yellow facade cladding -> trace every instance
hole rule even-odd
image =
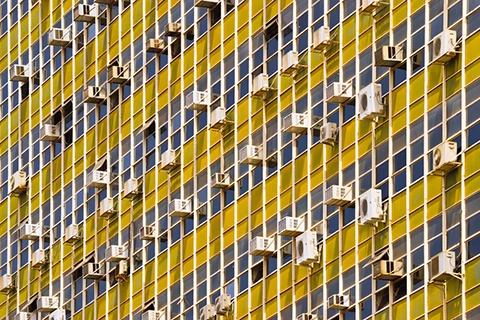
[[[396,87],[388,95],[390,103],[388,119],[376,125],[358,121],[347,122],[340,130],[340,145],[332,148],[317,144],[237,199],[234,205],[226,208],[131,274],[130,279],[109,290],[72,317],[76,319],[123,319],[138,312],[146,302],[172,286],[258,227],[287,207],[292,205],[342,171],[358,163],[358,159],[388,140],[418,119],[479,78],[480,53],[478,49],[480,33],[477,31],[465,40],[460,58],[446,65],[430,65]],[[84,258],[114,237],[177,189],[191,181],[217,159],[258,130],[263,130],[265,124],[320,84],[357,58],[364,51],[429,2],[392,0],[391,10],[374,17],[356,13],[341,22],[339,41],[326,55],[310,51],[305,60],[310,62],[308,71],[294,79],[277,75],[272,81],[278,86],[278,98],[266,101],[246,96],[228,115],[235,122],[229,131],[219,132],[204,130],[182,146],[181,167],[168,174],[156,167],[143,176],[144,192],[142,201],[121,200],[119,219],[102,220],[95,214],[86,218],[83,224],[85,238],[82,245],[71,247],[58,242],[52,245],[50,266],[47,271],[32,271],[27,264],[18,271],[17,295],[0,296],[0,316],[10,314],[40,290],[52,291],[51,284],[83,262]],[[140,127],[189,87],[264,27],[265,23],[290,6],[292,1],[245,1],[173,61],[97,124],[58,157],[31,178],[28,197],[4,199],[0,204],[0,235],[4,235],[90,167],[101,157]],[[462,169],[447,177],[428,176],[408,186],[389,200],[389,223],[373,231],[353,222],[325,239],[323,263],[311,269],[287,263],[235,297],[235,319],[266,319],[276,315],[367,259],[379,248],[387,246],[437,217],[444,211],[480,191],[480,145],[476,144],[462,155]],[[29,97],[0,121],[0,155],[5,154],[67,98],[79,90],[116,56],[129,47],[170,8],[179,2],[156,1],[134,1],[115,21],[46,81]],[[377,313],[374,319],[386,319],[407,315],[411,318],[454,318],[478,307],[480,257],[465,263],[463,283],[449,280],[446,301],[442,305],[442,293],[435,284],[426,283],[424,289],[416,291]],[[74,5],[72,1],[42,1],[0,38],[0,74]],[[443,181],[450,187],[446,192],[442,186]]]

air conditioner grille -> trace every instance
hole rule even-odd
[[[433,158],[434,158],[434,162],[435,166],[437,166],[441,163],[442,159],[442,153],[440,148],[436,148],[434,151]]]
[[[434,55],[437,56],[441,54],[442,46],[442,38],[437,38],[434,40],[433,47],[434,51]]]

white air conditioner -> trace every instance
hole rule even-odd
[[[257,165],[262,163],[263,159],[262,152],[262,148],[257,146],[249,145],[245,145],[239,152],[239,160],[241,164]]]
[[[349,204],[353,200],[352,193],[352,186],[348,187],[336,185],[332,185],[325,190],[324,196],[324,200],[325,204],[329,205],[338,206],[343,206]]]
[[[142,320],[166,320],[166,318],[165,311],[157,311],[149,310],[142,313]]]
[[[0,292],[8,292],[13,289],[15,288],[15,287],[12,275],[8,274],[5,274],[0,277]]]
[[[85,22],[90,23],[95,21],[95,17],[97,16],[98,8],[96,4],[91,5],[85,4],[78,4],[74,9],[74,21],[79,22]]]
[[[299,65],[299,59],[298,52],[296,51],[288,51],[282,58],[282,66],[281,73],[286,74],[291,74],[293,73],[298,69]]]
[[[207,92],[197,91],[191,91],[185,98],[185,108],[189,110],[198,110],[200,111],[205,109],[208,105],[209,101]]]
[[[226,121],[226,109],[223,107],[218,107],[212,111],[211,114],[211,118],[210,127],[214,129],[220,129],[225,125]]]
[[[61,309],[58,309],[49,314],[49,320],[65,320],[66,318],[66,314],[65,310]]]
[[[320,142],[324,144],[334,144],[336,141],[338,131],[337,128],[337,124],[332,122],[328,122],[320,128]]]
[[[34,240],[38,239],[41,235],[42,233],[42,229],[40,224],[34,224],[26,223],[20,227],[19,234],[19,239],[24,240]]]
[[[351,83],[346,83],[334,82],[327,86],[326,93],[326,98],[327,102],[332,103],[344,103],[351,99],[353,96],[353,88]]]
[[[211,182],[210,184],[212,188],[227,188],[232,184],[232,180],[229,174],[227,173],[214,173],[211,178]]]
[[[384,116],[385,111],[384,106],[382,99],[382,91],[381,84],[372,83],[359,91],[357,98],[357,102],[359,105],[359,119],[362,120],[368,119],[369,120],[373,120],[377,117]]]
[[[433,39],[433,43],[432,62],[443,63],[448,61],[452,59],[456,54],[455,49],[457,40],[456,37],[456,30],[445,30]]]
[[[191,214],[192,212],[192,208],[191,201],[189,200],[177,199],[173,199],[169,204],[168,208],[170,216],[174,217],[178,217],[182,218],[187,216]]]
[[[99,103],[103,102],[106,98],[106,96],[105,89],[97,86],[88,86],[84,91],[84,99],[86,103]]]
[[[200,309],[199,320],[215,320],[216,316],[215,306],[211,304],[208,304],[206,305]]]
[[[60,129],[59,125],[49,124],[44,124],[40,129],[40,140],[43,141],[57,141],[60,137]]]
[[[68,243],[73,243],[81,239],[81,234],[80,236],[79,228],[77,224],[72,224],[68,226],[67,226],[65,230],[65,242]]]
[[[226,315],[232,310],[232,306],[231,295],[229,294],[221,294],[220,296],[215,299],[215,304],[216,314],[225,316]]]
[[[94,280],[102,278],[104,275],[101,264],[97,263],[88,263],[82,266],[82,273],[85,278]]]
[[[14,64],[10,69],[10,80],[13,81],[17,81],[24,82],[28,81],[31,75],[30,69],[31,68],[27,65]]]
[[[445,281],[449,279],[455,275],[456,260],[455,256],[455,252],[451,251],[443,251],[431,259],[429,263],[429,267],[430,277],[431,281]]]
[[[314,31],[313,36],[313,48],[316,50],[324,50],[331,43],[330,32],[330,28],[327,26],[321,26],[320,28]]]
[[[299,265],[309,265],[312,263],[318,262],[319,254],[317,244],[316,232],[307,231],[296,237],[296,255],[297,253],[296,263]]]
[[[179,165],[176,161],[175,151],[173,150],[167,150],[161,154],[161,169],[164,170],[169,170],[174,168],[178,166]]]
[[[361,224],[374,224],[377,222],[382,222],[384,219],[384,215],[382,205],[382,191],[379,189],[370,189],[361,195],[359,201],[359,215]]]
[[[114,205],[114,199],[109,197],[105,197],[100,203],[100,207],[99,212],[100,217],[108,218],[109,217],[113,214],[117,212]]]
[[[308,113],[292,113],[290,114],[289,114],[283,118],[283,131],[286,132],[294,133],[299,134],[305,132],[308,128],[310,123],[310,119],[307,114]]]
[[[123,260],[122,260],[116,265],[115,274],[115,279],[118,281],[124,281],[128,279],[129,271],[129,265],[127,261]]]
[[[194,5],[195,7],[212,8],[216,5],[220,3],[220,0],[195,0],[195,4]]]
[[[111,262],[117,262],[128,259],[128,248],[124,246],[120,245],[112,245],[106,249],[106,261]]]
[[[27,175],[25,171],[18,171],[14,173],[10,179],[9,184],[9,194],[17,195],[21,194],[27,190]]]
[[[283,217],[277,224],[277,228],[278,234],[282,236],[286,236],[295,237],[301,234],[305,231],[305,227],[304,220],[303,218],[289,217]]]
[[[380,8],[381,4],[381,0],[362,0],[362,6],[361,8],[363,12],[366,12],[371,13],[376,10]]]
[[[303,313],[298,316],[297,316],[296,320],[316,320],[318,319],[317,315],[315,315],[308,313]]]
[[[48,258],[44,249],[38,249],[32,253],[31,262],[31,266],[34,268],[38,268],[48,263]]]
[[[328,309],[343,310],[348,309],[350,306],[350,299],[349,295],[334,294],[328,298]]]
[[[275,242],[273,238],[261,237],[257,236],[250,241],[249,246],[249,254],[252,255],[263,256],[267,256],[275,252]]]
[[[264,73],[257,75],[253,80],[253,87],[252,94],[255,95],[262,95],[270,90],[269,83],[268,74]]]
[[[400,63],[405,59],[405,54],[404,49],[400,46],[381,46],[375,53],[375,66],[380,67],[394,67]]]
[[[146,50],[147,52],[156,53],[162,53],[166,48],[166,44],[167,46],[165,39],[148,39],[146,43]]]
[[[433,150],[433,163],[434,171],[439,171],[448,172],[452,170],[458,166],[458,162],[456,162],[457,158],[457,143],[455,142],[448,141],[442,143]]]
[[[148,241],[155,240],[156,237],[155,232],[155,227],[152,225],[148,225],[150,226],[142,226],[139,231],[141,241],[142,240],[146,240]]]
[[[397,261],[382,260],[376,261],[373,265],[373,278],[377,280],[395,280],[401,277],[405,274],[404,265],[403,261]]]
[[[59,298],[55,296],[42,296],[37,299],[37,311],[44,312],[50,312],[55,310],[59,308]]]
[[[92,170],[87,176],[87,187],[101,188],[106,187],[106,186],[109,182],[109,175],[107,171]]]
[[[125,198],[132,198],[139,194],[141,194],[141,191],[140,191],[138,179],[132,178],[130,178],[130,179],[124,182],[124,189],[123,193]]]
[[[20,312],[15,315],[14,320],[34,320],[34,317],[32,313],[26,312]]]
[[[69,44],[72,40],[71,30],[67,28],[67,29],[54,28],[48,32],[48,44],[54,46],[65,46]]]
[[[164,30],[165,32],[165,36],[170,37],[177,37],[181,35],[181,28],[182,28],[180,23],[167,23],[165,26]]]
[[[108,69],[108,82],[111,83],[122,84],[126,82],[130,79],[130,70],[128,66],[110,66]]]

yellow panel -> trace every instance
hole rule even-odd
[[[267,179],[266,182],[266,200],[267,202],[271,200],[275,197],[277,196],[277,188],[278,180],[277,175],[273,175]]]
[[[282,279],[282,281],[280,281],[280,290],[281,292],[285,290],[290,287],[291,287],[292,283],[292,269],[291,265],[287,265],[280,270],[280,279]]]
[[[251,300],[251,309],[254,309],[258,307],[262,304],[263,300],[262,287],[262,282],[259,282],[251,288],[251,296],[250,294]]]
[[[218,47],[222,41],[221,36],[221,24],[219,23],[209,30],[210,40],[210,46],[211,50],[212,50]],[[215,62],[212,61],[213,65]]]
[[[424,195],[423,188],[423,181],[419,181],[410,188],[410,200],[409,207],[410,205],[410,210],[414,210],[423,204],[423,199]]]
[[[236,298],[236,311],[237,317],[241,317],[247,314],[248,312],[248,305],[249,307],[248,298],[248,292],[244,292],[246,293],[242,294]]]
[[[424,95],[424,76],[423,72],[421,72],[416,75],[410,80],[410,101],[414,101],[418,99]]]
[[[406,219],[404,218],[392,225],[392,240],[395,240],[399,238],[404,235],[405,235],[406,231]]]
[[[325,248],[326,256],[326,262],[327,264],[334,260],[338,258],[339,252],[339,238],[338,234],[336,234],[326,240]]]
[[[292,185],[292,165],[291,163],[287,165],[280,170],[280,179],[281,177],[280,186],[280,192],[282,192],[291,187]]]
[[[428,295],[429,299],[427,299],[428,309],[428,310],[432,310],[442,305],[443,297],[443,290],[439,290],[438,286],[434,284],[428,284],[427,287]]]
[[[405,216],[406,210],[406,192],[404,191],[395,196],[392,200],[392,207],[390,211],[391,221],[392,223]]]
[[[261,208],[263,204],[263,187],[264,186],[260,185],[256,187],[251,191],[251,210],[254,211],[255,211]]]

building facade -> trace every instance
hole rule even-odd
[[[0,292],[0,319],[136,319],[229,319],[480,319],[480,0],[269,0],[95,1],[0,0]]]

